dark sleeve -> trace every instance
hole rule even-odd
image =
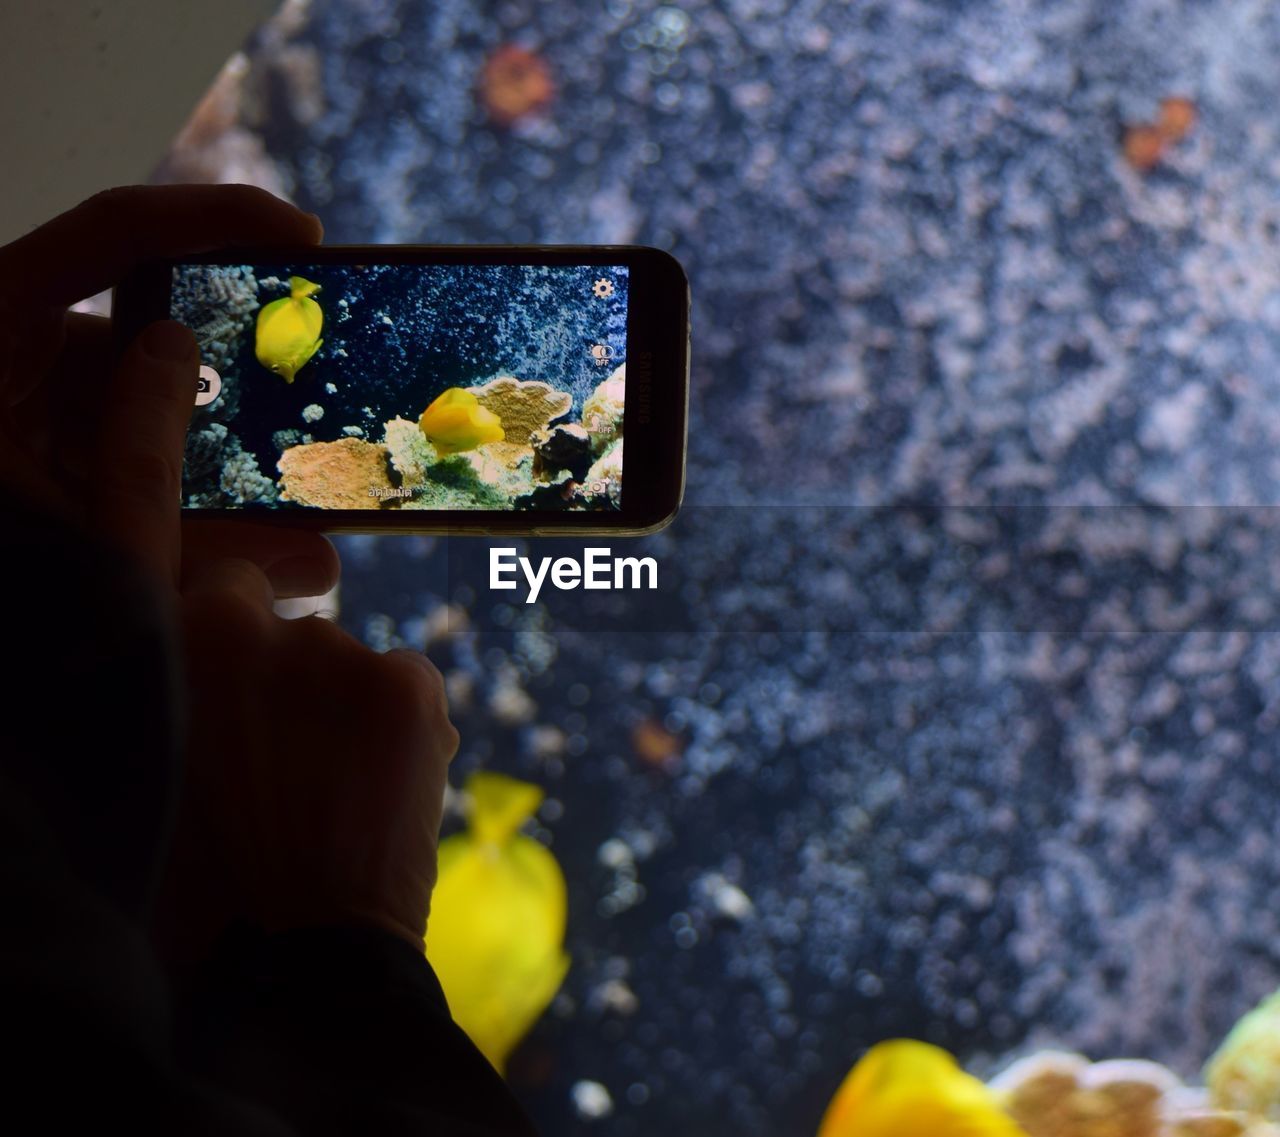
[[[231,1137],[296,1137],[286,1125],[256,1104],[238,1101],[183,1074],[172,1060],[169,986],[141,928],[79,876],[43,812],[0,762],[0,903],[4,913],[0,938],[0,999],[6,1040],[1,1115],[6,1132],[55,1133],[92,1132],[108,1118],[124,1122],[131,1137]],[[18,1117],[27,1123],[14,1129]]]
[[[189,1069],[239,1096],[268,1106],[304,1137],[338,1135],[428,1137],[537,1137],[535,1129],[498,1073],[451,1018],[441,986],[425,957],[391,934],[371,927],[323,927],[267,935],[249,925],[239,925],[224,937],[211,963],[183,992],[179,1006],[179,1054]]]
[[[5,1132],[76,1133],[122,1124],[133,1137],[216,1135],[292,1137],[285,1125],[252,1104],[240,1103],[183,1075],[172,1060],[170,988],[141,926],[165,837],[175,769],[175,693],[164,616],[133,568],[64,519],[36,509],[0,485],[0,652],[5,693],[0,703],[0,1008],[6,1040],[0,1126]]]
[[[492,1137],[535,1133],[501,1080],[448,1015],[442,993],[426,961],[389,934],[355,929],[232,938],[210,972],[193,1017],[167,980],[143,929],[170,827],[177,780],[178,686],[166,618],[135,569],[68,523],[15,500],[0,485],[0,658],[5,674],[5,698],[0,704],[0,1004],[6,1045],[0,1128],[31,1133],[89,1132],[107,1122],[137,1137],[299,1137],[326,1134]]]

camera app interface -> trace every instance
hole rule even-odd
[[[173,272],[170,315],[195,331],[202,359],[200,387],[184,460],[184,503],[188,508],[378,510],[616,510],[621,507],[628,281],[627,266],[573,265],[297,265],[180,265]]]

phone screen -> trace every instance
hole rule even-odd
[[[622,508],[622,438],[628,322],[629,266],[613,264],[425,263],[300,263],[184,263],[173,266],[168,315],[193,329],[200,347],[201,381],[184,460],[183,505],[195,509],[356,510],[617,511]]]

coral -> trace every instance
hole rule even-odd
[[[528,448],[504,443],[492,443],[480,449],[466,452],[457,456],[469,465],[477,479],[504,496],[508,504],[511,499],[531,491],[534,487],[534,457]]]
[[[1273,1127],[1255,1122],[1243,1117],[1209,1111],[1192,1113],[1170,1119],[1161,1137],[1275,1137],[1276,1133]]]
[[[277,490],[270,478],[261,473],[254,455],[237,448],[236,452],[227,457],[223,465],[219,484],[223,493],[235,504],[258,503],[271,503],[277,500]]]
[[[276,488],[271,479],[261,473],[254,455],[244,450],[238,438],[229,432],[225,424],[213,421],[202,429],[189,432],[185,445],[183,479],[187,506],[208,508],[249,503],[269,503],[277,500]]]
[[[547,64],[537,53],[514,45],[505,45],[495,50],[485,62],[480,81],[480,98],[491,119],[499,125],[508,125],[548,104],[554,96],[554,87]]]
[[[235,183],[255,185],[279,197],[287,197],[285,181],[274,161],[267,155],[262,139],[239,121],[245,81],[250,72],[249,62],[243,53],[238,52],[229,59],[176,138],[152,180],[161,183]]]
[[[586,498],[579,483],[567,475],[562,482],[534,483],[531,490],[514,501],[514,508],[522,510],[564,510],[583,507]]]
[[[614,507],[620,505],[623,462],[623,440],[619,439],[602,455],[596,461],[588,470],[584,485],[588,493],[594,496],[605,496]]]
[[[593,453],[600,455],[617,439],[622,435],[625,395],[625,363],[616,368],[592,393],[583,404],[582,423],[590,436]]]
[[[512,499],[532,486],[532,455],[527,447],[515,447],[502,443],[492,443],[480,448],[441,458],[416,424],[400,417],[384,423],[384,443],[390,455],[390,464],[402,487],[415,490],[402,498],[402,507],[423,509],[510,508]]]
[[[582,481],[592,462],[591,438],[585,428],[577,423],[559,424],[549,431],[543,430],[536,431],[530,436],[535,455],[533,466],[534,477],[544,481],[551,480],[558,472],[567,470],[575,480]]]
[[[1142,172],[1147,172],[1155,168],[1163,158],[1168,145],[1181,141],[1192,130],[1197,118],[1197,110],[1193,101],[1186,97],[1174,96],[1161,99],[1159,119],[1155,124],[1143,123],[1126,126],[1124,131],[1123,146],[1125,157],[1134,168]]]
[[[566,392],[557,391],[549,384],[537,381],[523,381],[510,376],[499,376],[482,385],[467,388],[476,397],[481,406],[497,415],[501,421],[506,445],[529,448],[531,435],[536,431],[546,430],[552,421],[568,413],[572,407],[572,396]]]
[[[1161,99],[1159,120],[1156,127],[1164,137],[1170,141],[1179,141],[1187,135],[1195,124],[1197,117],[1197,109],[1193,101],[1185,97],[1172,96]]]
[[[314,46],[291,41],[306,24],[305,4],[286,3],[256,32],[253,61],[240,51],[233,55],[179,133],[153,181],[180,183],[238,183],[258,186],[278,197],[289,199],[291,178],[284,175],[267,151],[260,133],[275,116],[286,115],[301,128],[315,123],[325,110],[322,61]]]
[[[592,463],[580,481],[574,478],[571,472],[560,471],[560,480],[536,482],[515,501],[515,508],[542,510],[619,508],[621,503],[623,452],[623,441],[619,438],[609,449]]]
[[[213,474],[222,462],[229,428],[224,424],[215,422],[200,430],[193,430],[188,433],[185,445],[183,478],[186,484],[200,481]]]
[[[170,309],[174,318],[190,327],[195,334],[203,361],[219,372],[223,381],[223,392],[211,408],[228,417],[235,412],[234,384],[229,384],[226,372],[237,355],[258,307],[258,284],[250,266],[187,266],[176,272],[171,294]]]
[[[1165,1091],[1177,1085],[1177,1079],[1153,1064],[1105,1070],[1105,1064],[1091,1068],[1086,1060],[1077,1056],[1052,1053],[1034,1056],[1014,1066],[992,1087],[1006,1092],[1005,1108],[1031,1137],[1159,1137],[1161,1124],[1161,1102]]]
[[[1150,171],[1158,165],[1164,154],[1165,140],[1157,128],[1146,123],[1125,127],[1123,146],[1125,158],[1131,166],[1142,172]]]
[[[240,100],[240,118],[249,127],[260,129],[283,120],[302,128],[315,123],[326,109],[322,56],[316,47],[303,38],[308,24],[308,3],[289,2],[279,6],[275,15],[265,22],[256,34],[257,47],[252,67],[246,75]]]
[[[324,408],[318,404],[308,404],[301,412],[303,420],[309,423],[317,422],[324,417]]]
[[[1205,1076],[1213,1104],[1220,1108],[1247,1111],[1280,1123],[1280,989],[1238,1022],[1205,1067]]]
[[[388,449],[393,470],[399,475],[402,485],[418,485],[426,480],[428,468],[438,460],[438,455],[415,422],[398,417],[384,424],[384,444]]]
[[[283,95],[293,120],[304,126],[316,122],[324,112],[326,104],[323,88],[322,64],[318,52],[311,45],[289,44],[280,48],[271,60],[270,74],[264,76],[262,87],[270,87],[278,97]],[[270,97],[254,91],[258,97]]]
[[[469,453],[450,456],[439,461],[430,468],[427,479],[413,496],[405,499],[403,508],[434,509],[508,509],[511,503],[511,496],[499,486],[489,484],[479,478]]]
[[[367,509],[395,505],[400,501],[398,488],[393,485],[388,472],[388,448],[382,445],[352,438],[344,438],[337,441],[297,446],[284,452],[278,462],[281,479],[281,499],[317,507],[335,509]]]
[[[1178,1077],[1164,1065],[1139,1059],[1114,1060],[1092,1063],[1077,1054],[1047,1051],[1020,1060],[991,1082],[991,1088],[1001,1095],[1005,1109],[1031,1137],[1277,1137],[1275,1129],[1255,1116],[1209,1107],[1198,1090],[1184,1086]]]

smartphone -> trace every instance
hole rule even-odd
[[[343,532],[630,535],[656,531],[673,519],[683,496],[689,377],[689,282],[677,260],[659,249],[629,246],[365,246],[239,249],[142,265],[116,288],[112,319],[121,346],[154,319],[173,318],[194,330],[201,354],[200,387],[186,443],[182,492],[185,517],[251,519]]]

